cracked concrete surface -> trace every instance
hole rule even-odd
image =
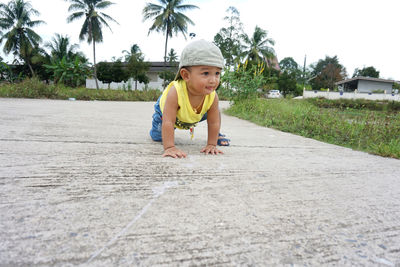
[[[176,143],[189,154],[188,159],[161,158],[162,146],[149,138],[148,133],[150,127],[153,103],[137,102],[100,102],[0,99],[0,266],[66,266],[77,265],[90,266],[217,265],[221,266],[252,265],[296,265],[400,266],[400,161],[371,155],[258,126],[236,118],[222,115],[222,130],[232,141],[231,147],[221,148],[226,154],[217,156],[205,156],[199,152],[206,140],[206,124],[201,124],[196,129],[194,141],[186,131],[176,131]]]

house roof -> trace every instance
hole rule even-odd
[[[174,69],[178,69],[179,63],[180,62],[175,62],[169,63],[171,62],[165,62],[165,66],[163,61],[158,61],[156,62],[149,62],[150,64],[150,70],[156,72],[165,70],[166,68],[170,69],[170,68]]]
[[[163,61],[155,61],[149,62],[147,61],[145,62],[149,64],[149,72],[160,72],[166,70],[172,70],[174,71],[178,69],[179,63],[180,62],[167,62],[166,61],[165,66]],[[122,62],[122,64],[125,68],[128,64],[128,62]],[[112,63],[111,61],[110,63]]]
[[[340,81],[335,83],[337,85],[346,84],[344,83],[349,83],[360,80],[372,81],[376,82],[387,83],[392,83],[396,82],[393,80],[389,80],[376,78],[372,78],[368,77],[359,76],[357,77]]]

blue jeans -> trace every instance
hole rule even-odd
[[[162,141],[162,132],[161,134],[162,128],[162,113],[160,107],[160,101],[161,95],[154,106],[154,111],[155,111],[152,117],[152,127],[150,131],[150,135],[153,141],[158,141],[158,142]],[[202,117],[200,121],[203,121],[207,119],[207,113],[205,113],[203,117]]]

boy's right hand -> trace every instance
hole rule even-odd
[[[181,158],[186,158],[187,154],[174,146],[169,148],[168,148],[164,150],[164,152],[162,156],[164,157]]]

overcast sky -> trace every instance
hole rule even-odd
[[[333,1],[311,0],[187,0],[183,2],[196,5],[200,8],[186,13],[196,24],[188,27],[188,32],[196,33],[196,39],[202,38],[211,41],[217,32],[226,25],[223,19],[229,6],[233,6],[237,8],[246,33],[251,36],[256,25],[268,31],[268,37],[275,41],[274,49],[279,60],[288,57],[293,57],[299,65],[303,65],[305,55],[307,55],[307,65],[314,63],[326,56],[338,56],[340,63],[347,69],[347,73],[351,77],[355,68],[373,66],[379,71],[382,78],[400,80],[400,0],[337,0]],[[106,60],[110,61],[113,56],[120,57],[123,50],[128,50],[132,44],[138,44],[145,56],[146,60],[155,61],[163,61],[165,36],[160,33],[153,32],[148,35],[148,30],[151,25],[151,21],[142,22],[142,11],[146,2],[158,3],[158,0],[112,0],[116,4],[103,11],[118,21],[119,25],[111,22],[112,32],[104,28],[104,42],[96,45],[98,61]],[[32,6],[42,14],[37,18],[45,21],[46,25],[39,26],[33,29],[41,35],[44,41],[49,41],[57,33],[70,36],[72,43],[80,44],[80,48],[92,62],[92,47],[85,42],[79,42],[78,36],[83,19],[70,24],[66,23],[69,3],[62,0],[30,0]],[[168,50],[173,47],[179,54],[190,39],[185,40],[182,35],[172,37],[168,44]],[[9,0],[0,0],[4,4]]]

